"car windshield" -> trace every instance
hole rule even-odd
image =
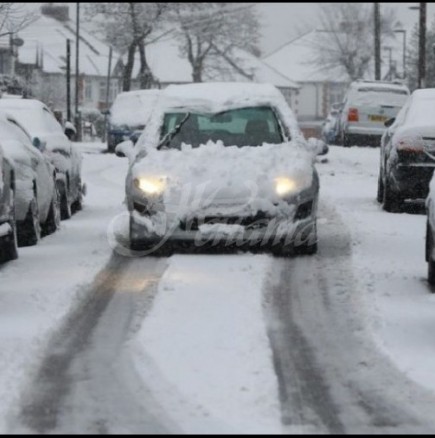
[[[182,143],[197,147],[210,141],[214,142],[222,141],[225,146],[259,146],[264,143],[277,144],[284,142],[277,116],[271,107],[249,107],[230,110],[214,114],[177,112],[166,113],[160,136],[161,140],[159,148],[180,148]]]

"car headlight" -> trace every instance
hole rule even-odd
[[[275,181],[275,189],[277,194],[282,197],[296,192],[300,188],[300,184],[294,179],[285,177],[280,177],[282,178],[276,178]]]
[[[165,187],[165,181],[161,179],[155,178],[143,177],[138,178],[134,178],[133,182],[136,188],[137,188],[146,194],[151,195],[156,195],[160,194],[164,191]]]

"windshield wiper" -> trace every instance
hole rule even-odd
[[[172,131],[168,132],[159,143],[157,146],[157,150],[159,150],[164,146],[170,143],[175,136],[177,135],[181,128],[188,119],[189,118],[191,113],[187,113],[185,117],[181,120],[179,124],[174,127]]]

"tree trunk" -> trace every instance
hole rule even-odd
[[[192,65],[192,78],[194,83],[202,82],[202,63],[196,63]]]
[[[147,63],[145,50],[145,46],[143,40],[138,43],[138,47],[140,56],[140,71],[139,75],[140,79],[140,89],[146,89],[151,88],[154,79],[150,68]]]
[[[129,46],[128,51],[127,62],[124,68],[123,75],[123,91],[130,91],[131,85],[131,80],[134,64],[134,56],[136,48],[136,43],[133,43]]]

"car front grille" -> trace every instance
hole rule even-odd
[[[195,231],[199,230],[199,226],[206,224],[209,225],[217,224],[236,225],[241,225],[248,229],[253,229],[266,227],[269,223],[271,219],[265,212],[260,211],[255,215],[241,217],[237,216],[212,216],[196,217],[190,218],[180,221],[180,228],[184,231]]]

